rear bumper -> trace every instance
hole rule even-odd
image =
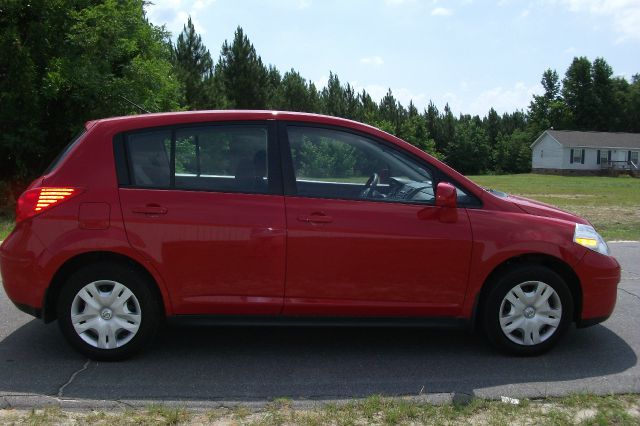
[[[42,317],[42,309],[30,306],[17,303],[13,303],[17,308],[23,312],[33,316],[39,319],[43,318]]]
[[[615,307],[617,296],[617,287],[620,280],[620,266],[615,258],[599,254],[588,250],[584,257],[575,268],[582,286],[582,304],[581,315],[577,322],[578,327],[585,327],[596,324],[605,320],[611,315]]]
[[[41,314],[47,282],[43,277],[43,273],[38,261],[45,251],[43,246],[27,224],[21,224],[10,234],[0,247],[0,272],[4,289],[9,299],[21,310],[37,317]]]

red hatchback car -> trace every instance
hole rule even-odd
[[[57,319],[64,336],[81,353],[98,360],[122,360],[147,345],[165,318],[196,318],[236,324],[377,324],[482,327],[493,344],[512,353],[532,356],[552,347],[572,322],[584,327],[607,319],[614,308],[621,269],[601,237],[586,220],[544,204],[482,188],[449,167],[411,145],[373,127],[343,119],[310,114],[262,111],[210,111],[140,115],[87,122],[86,128],[18,200],[16,226],[0,248],[0,268],[7,295],[19,308],[48,322]]]

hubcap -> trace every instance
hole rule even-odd
[[[560,323],[562,316],[562,306],[559,295],[551,286],[539,281],[527,281],[517,285],[508,292],[501,303],[499,314],[499,320],[502,331],[512,341],[520,345],[530,346],[542,343],[553,335]]]
[[[123,346],[131,340],[137,333],[141,324],[142,315],[138,299],[127,287],[120,283],[108,280],[101,280],[87,284],[75,295],[71,308],[71,320],[76,333],[86,342],[94,347],[102,349],[112,349]]]

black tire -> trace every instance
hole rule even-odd
[[[502,351],[519,356],[534,356],[544,353],[552,348],[567,330],[573,319],[574,303],[571,292],[563,279],[555,272],[543,266],[535,265],[523,265],[507,270],[495,280],[493,285],[484,301],[482,312],[484,330],[491,343]],[[516,306],[507,300],[503,306],[506,295],[520,285],[533,281],[545,284],[552,288],[558,297],[551,294],[548,306],[560,304],[561,310],[560,320],[555,329],[551,326],[544,325],[539,328],[537,334],[545,337],[540,343],[534,343],[532,338],[526,344],[523,329],[518,328],[510,333],[510,337],[503,331],[499,317],[508,316],[504,309]],[[522,287],[531,290],[530,294],[538,287],[535,283]],[[546,319],[554,320],[558,317],[554,314]],[[519,340],[522,335],[522,343],[513,340]],[[538,313],[534,310],[533,316],[536,317]],[[526,313],[531,315],[531,309]],[[516,296],[513,292],[510,297]]]
[[[85,266],[73,273],[63,285],[57,303],[57,316],[60,329],[63,335],[74,348],[84,355],[92,359],[102,361],[119,361],[130,357],[150,344],[158,329],[163,317],[162,304],[153,288],[154,283],[134,267],[124,264],[109,262],[100,262]],[[84,333],[82,338],[74,327],[72,320],[72,309],[77,310],[79,305],[89,305],[78,299],[73,306],[75,297],[87,284],[106,280],[121,284],[130,291],[134,297],[128,297],[128,302],[122,303],[123,306],[134,306],[133,313],[139,316],[138,329],[133,333],[123,329],[118,331],[118,336],[124,336],[122,345],[108,349],[97,347],[99,339],[97,332],[90,330]],[[114,309],[113,319],[108,312],[104,315],[116,321],[117,315]],[[130,293],[121,292],[122,300]],[[91,320],[96,321],[104,320],[101,316]],[[108,285],[98,288],[116,289]],[[96,343],[87,342],[95,337]],[[110,342],[118,341],[117,337]]]

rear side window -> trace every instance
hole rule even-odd
[[[175,187],[180,188],[230,192],[267,193],[268,189],[267,145],[268,135],[267,128],[260,126],[210,126],[177,130],[175,138]]]
[[[127,143],[130,165],[130,170],[133,182],[135,186],[165,188],[170,186],[170,161],[171,131],[154,131],[145,133],[137,133],[129,136]]]
[[[268,130],[266,126],[256,125],[213,125],[205,126],[153,131],[128,135],[126,139],[131,184],[138,187],[171,188],[225,192],[268,193],[269,187],[268,154]]]

